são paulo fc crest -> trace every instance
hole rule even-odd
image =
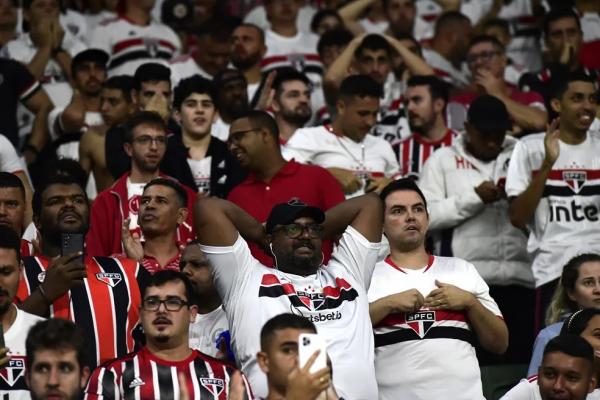
[[[420,338],[424,337],[435,322],[435,311],[422,311],[415,313],[406,315],[406,323]]]
[[[25,356],[12,355],[10,360],[8,364],[5,368],[0,369],[0,376],[6,383],[9,387],[13,387],[17,383],[20,378],[24,376],[25,368]]]
[[[573,191],[574,193],[578,193],[585,184],[587,177],[587,173],[584,171],[562,171],[563,179],[566,183]]]
[[[204,388],[205,388],[209,391],[215,396],[219,396],[219,394],[223,391],[224,387],[225,387],[224,382],[222,379],[212,378],[200,378],[200,382]]]
[[[96,273],[96,278],[100,281],[114,288],[117,284],[119,284],[122,279],[122,278],[121,274],[117,273]]]

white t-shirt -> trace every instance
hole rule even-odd
[[[12,325],[4,334],[5,344],[10,350],[11,359],[7,367],[0,370],[0,398],[8,400],[27,400],[31,398],[25,382],[25,376],[26,356],[25,341],[28,333],[32,326],[45,319],[25,312],[13,305],[17,310],[17,315]],[[8,393],[8,397],[4,396]]]
[[[191,77],[195,75],[199,75],[204,78],[212,81],[213,77],[200,67],[193,58],[189,55],[182,55],[173,59],[169,62],[169,66],[171,70],[171,79],[172,87],[176,88],[179,82],[183,79]]]
[[[531,377],[526,379],[522,379],[519,383],[506,393],[500,400],[542,400],[539,389],[537,375]],[[600,400],[600,390],[597,389],[587,395],[586,400]]]
[[[226,314],[221,305],[207,314],[197,314],[195,321],[189,325],[189,347],[196,349],[205,354],[215,357],[219,355],[219,350],[216,346],[217,340],[222,333],[229,330],[229,326]]]
[[[580,18],[581,25],[583,33],[583,40],[585,43],[600,40],[600,13],[585,12]]]
[[[224,142],[227,142],[229,135],[229,131],[230,125],[224,121],[220,118],[216,118],[211,128],[211,135]]]
[[[318,165],[324,168],[335,167],[353,171],[364,181],[371,177],[392,177],[399,172],[399,166],[389,142],[382,138],[367,134],[362,142],[358,143],[347,137],[334,134],[328,125],[298,129],[283,149],[283,156],[288,160],[294,158],[297,162]],[[351,197],[364,194],[364,187],[351,195]]]
[[[129,226],[130,231],[137,231],[141,236],[141,231],[139,227],[138,220],[138,213],[140,204],[140,200],[143,190],[147,183],[132,183],[130,179],[131,178],[127,178],[127,187],[128,203],[130,223]]]
[[[537,287],[560,277],[563,267],[569,259],[582,252],[600,252],[600,158],[600,137],[588,133],[586,140],[578,145],[570,145],[559,141],[560,152],[544,188],[544,193],[536,209],[533,220],[529,224],[530,233],[528,244],[528,250],[534,258],[532,268]],[[544,145],[544,133],[525,136],[516,146],[510,161],[507,175],[506,192],[509,197],[516,197],[526,190],[532,179],[533,175],[539,171],[545,156]]]
[[[287,273],[261,265],[251,254],[247,244],[240,236],[232,247],[200,246],[210,261],[217,289],[221,297],[230,324],[233,350],[243,371],[248,378],[255,395],[266,398],[267,392],[266,377],[257,364],[256,355],[260,348],[260,331],[265,322],[279,314],[292,312],[310,319],[327,342],[327,351],[333,366],[333,381],[338,395],[347,399],[360,400],[377,400],[377,385],[375,379],[373,360],[373,338],[366,292],[369,286],[380,243],[371,243],[350,225],[340,239],[327,266],[319,268],[316,274],[304,277]]]
[[[267,18],[264,5],[258,5],[248,12],[244,18],[244,22],[254,24],[261,28],[264,31],[270,28],[270,23]],[[310,32],[310,25],[313,17],[317,10],[312,6],[307,4],[300,8],[296,20],[297,28],[303,31]]]
[[[21,171],[25,171],[25,166],[23,162],[17,154],[16,150],[12,144],[4,135],[0,134],[0,171],[13,173]]]
[[[375,366],[380,399],[422,399],[483,400],[483,396],[478,363],[472,341],[474,337],[465,312],[451,311],[433,311],[423,308],[416,313],[391,313],[374,328],[375,342]],[[415,288],[425,297],[436,288],[435,281],[452,284],[473,294],[481,304],[497,316],[502,317],[498,307],[489,294],[489,288],[472,264],[459,258],[430,256],[429,264],[421,270],[404,269],[394,264],[389,258],[376,264],[368,294],[369,303],[386,296]]]
[[[423,49],[423,55],[425,60],[434,70],[437,77],[449,83],[457,88],[462,88],[469,85],[469,80],[468,75],[465,71],[458,69],[445,58],[437,52],[431,49]]]
[[[213,157],[208,156],[201,160],[195,160],[188,157],[187,161],[193,176],[196,186],[198,192],[209,196],[210,194],[211,161]]]

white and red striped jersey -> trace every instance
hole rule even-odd
[[[458,69],[439,53],[431,49],[423,49],[423,56],[425,60],[434,70],[435,75],[440,79],[448,83],[456,88],[463,88],[469,85],[469,80],[468,75],[465,70]]]
[[[229,396],[229,387],[231,376],[236,369],[233,365],[227,364],[204,354],[196,350],[192,350],[190,356],[180,361],[170,361],[159,358],[145,347],[138,351],[108,362],[98,367],[93,373],[85,390],[85,400],[149,399],[178,399],[180,392],[178,376],[181,372],[185,375],[189,399],[208,400],[227,400]],[[245,399],[252,399],[252,394],[248,382],[243,378],[246,390]]]
[[[528,245],[528,250],[534,258],[532,268],[537,287],[560,277],[563,267],[569,259],[582,252],[600,252],[600,165],[600,137],[588,132],[585,141],[577,145],[569,145],[559,140],[560,153],[545,183],[544,191],[536,209],[534,217],[528,226],[530,231]],[[524,136],[516,145],[509,164],[506,185],[506,192],[509,197],[516,197],[525,191],[540,168],[545,157],[544,142],[545,133]]]
[[[108,76],[123,75],[133,75],[139,66],[148,62],[158,62],[168,66],[168,61],[179,54],[181,50],[180,39],[171,28],[164,24],[152,21],[146,26],[137,25],[122,16],[111,20],[104,21],[93,31],[90,43],[90,47],[102,49],[110,55],[108,66]]]
[[[444,147],[451,146],[459,134],[455,130],[448,129],[444,137],[436,141],[428,141],[418,133],[414,133],[411,137],[402,140],[393,144],[392,148],[400,166],[400,173],[403,177],[410,176],[419,177],[424,164],[432,153],[439,148]]]
[[[391,313],[374,327],[375,347],[375,367],[380,400],[403,399],[441,399],[466,400],[483,399],[479,367],[474,348],[475,337],[465,311],[444,311],[422,308],[414,313]],[[389,258],[376,264],[368,294],[369,302],[373,302],[383,297],[416,288],[425,298],[436,287],[435,281],[451,284],[473,294],[481,304],[497,316],[502,317],[498,307],[489,294],[489,288],[472,264],[459,258],[430,256],[428,264],[417,270],[401,268]],[[432,384],[442,380],[443,384]]]

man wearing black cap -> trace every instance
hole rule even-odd
[[[430,221],[426,198],[413,180],[408,178],[394,181],[384,188],[380,195],[384,203],[383,229],[390,246],[390,255],[375,266],[368,294],[369,310],[375,338],[375,367],[380,399],[427,399],[450,398],[456,400],[483,399],[479,367],[473,346],[476,340],[487,350],[501,355],[508,345],[508,331],[503,321],[501,312],[489,293],[488,287],[472,264],[460,258],[431,256],[425,249],[425,239]]]
[[[79,141],[82,131],[90,127],[102,125],[104,121],[100,113],[101,101],[100,96],[103,82],[106,78],[106,66],[109,56],[104,51],[97,49],[88,49],[79,53],[72,59],[71,70],[73,94],[69,105],[63,109],[55,108],[49,115],[49,125],[55,136],[65,136],[59,140],[63,143],[57,148],[57,156],[79,160]]]
[[[256,355],[260,348],[260,331],[264,323],[276,315],[290,312],[310,318],[327,342],[334,372],[333,383],[340,396],[351,399],[377,399],[377,391],[373,362],[373,341],[366,293],[380,246],[382,217],[380,200],[372,194],[357,197],[342,203],[324,213],[295,199],[276,205],[267,219],[266,229],[254,219],[232,203],[216,198],[203,199],[195,205],[195,225],[202,249],[209,259],[217,288],[230,322],[235,354],[256,395],[267,396],[266,377],[257,364]],[[241,237],[264,245],[274,255],[276,269],[265,267],[252,257],[247,242]],[[323,266],[322,240],[340,233],[342,237],[327,266]]]
[[[465,123],[466,133],[458,138],[453,145],[436,150],[425,164],[419,185],[428,200],[430,217],[429,231],[443,238],[437,251],[439,255],[460,257],[475,265],[479,273],[490,287],[490,292],[499,305],[511,330],[511,350],[508,356],[515,355],[514,363],[526,363],[529,357],[533,336],[533,308],[534,304],[533,277],[530,266],[531,261],[526,250],[527,239],[523,232],[511,225],[508,215],[508,203],[504,189],[509,159],[518,140],[506,135],[511,128],[511,122],[507,109],[498,98],[488,95],[483,95],[476,99],[469,109]]]

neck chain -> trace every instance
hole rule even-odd
[[[351,151],[347,148],[341,140],[339,136],[335,135],[338,142],[343,149],[354,162],[357,163],[361,172],[366,172],[365,157],[365,150],[364,139],[361,143],[361,158],[360,160],[353,155]]]

